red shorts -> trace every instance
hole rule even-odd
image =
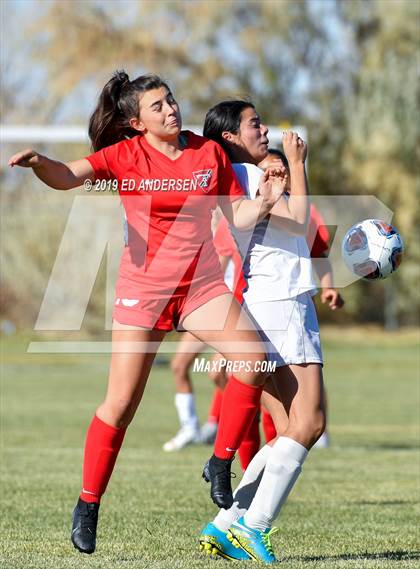
[[[196,309],[215,297],[231,292],[223,281],[216,281],[212,280],[197,287],[179,287],[167,302],[154,298],[142,298],[138,299],[116,298],[113,314],[113,319],[119,323],[133,326],[137,326],[149,329],[156,329],[168,331],[178,327],[178,324],[188,315]]]

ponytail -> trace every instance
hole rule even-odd
[[[111,79],[105,85],[100,95],[97,106],[90,119],[88,132],[92,147],[95,152],[120,141],[141,134],[129,125],[130,118],[139,118],[139,95],[149,90],[165,87],[170,91],[168,85],[157,75],[150,74],[141,76],[131,82],[127,73],[123,70],[115,72]]]

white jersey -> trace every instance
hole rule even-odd
[[[307,291],[316,292],[316,286],[313,278],[310,254],[306,240],[304,236],[294,236],[277,227],[269,226],[268,220],[263,220],[257,224],[253,231],[248,230],[242,231],[231,226],[232,233],[244,261],[243,270],[247,285],[244,295],[244,299],[248,305],[257,302],[294,298]],[[263,171],[254,164],[232,164],[240,183],[249,199],[254,199],[257,193],[259,181]]]

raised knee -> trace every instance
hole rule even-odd
[[[310,448],[313,446],[320,437],[324,431],[326,426],[326,421],[325,414],[321,411],[300,421],[297,425],[289,426],[289,430],[291,431],[292,437],[301,442],[305,447]]]
[[[323,419],[320,418],[319,420],[315,421],[312,425],[311,431],[310,434],[310,440],[309,445],[312,447],[318,440],[321,436],[325,430],[326,426],[326,422],[324,417]]]
[[[267,366],[265,354],[257,354],[247,355],[245,353],[243,358],[237,358],[232,361],[232,366],[225,369],[230,376],[231,372],[238,380],[247,384],[258,386],[264,385],[267,377],[266,366]]]
[[[319,412],[314,415],[309,422],[307,428],[308,446],[312,447],[316,442],[320,438],[324,431],[326,426],[326,420],[325,413]]]
[[[137,407],[132,399],[128,398],[119,398],[119,399],[110,401],[108,400],[104,402],[100,409],[100,414],[107,417],[107,422],[118,428],[123,428],[128,426],[131,422],[134,416]]]
[[[182,366],[177,358],[175,358],[177,357],[173,358],[170,364],[171,370],[174,375],[180,374],[179,373],[182,368]]]
[[[256,355],[252,362],[252,367],[253,383],[260,386],[264,385],[265,382],[268,376],[267,367],[267,361],[265,353],[261,353]]]
[[[226,375],[224,371],[225,370],[218,370],[216,371],[210,371],[208,375],[211,380],[218,387],[222,389],[225,387],[226,381]]]
[[[171,362],[170,367],[171,365],[171,370],[175,378],[184,376],[188,369],[188,367],[183,359],[175,357]]]

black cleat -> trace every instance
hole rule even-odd
[[[233,499],[231,481],[232,476],[231,471],[231,464],[233,459],[219,459],[214,454],[206,464],[205,464],[202,476],[207,482],[211,482],[211,489],[210,494],[213,501],[219,508],[228,509],[233,505]]]
[[[83,553],[90,554],[95,551],[96,541],[96,532],[98,517],[99,504],[85,502],[80,497],[73,513],[73,524],[71,536],[71,540],[75,548]]]

